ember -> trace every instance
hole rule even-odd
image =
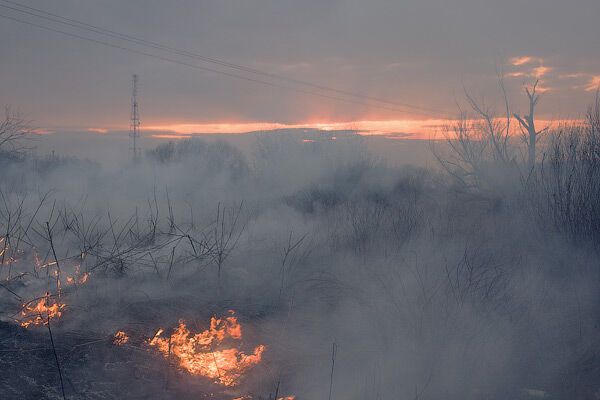
[[[129,337],[126,333],[122,331],[117,331],[114,336],[113,343],[114,344],[118,346],[121,346],[125,344],[129,341]]]
[[[245,354],[234,343],[242,339],[242,329],[232,311],[230,316],[223,318],[212,317],[210,328],[202,332],[194,334],[189,331],[184,321],[180,321],[178,328],[169,337],[163,337],[164,329],[159,329],[152,339],[147,342],[150,346],[156,347],[166,358],[173,357],[177,359],[180,367],[192,374],[206,377],[217,383],[226,386],[233,386],[237,385],[241,377],[252,367],[260,362],[266,347],[262,345],[257,346],[251,354]]]

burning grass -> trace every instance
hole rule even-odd
[[[121,346],[128,343],[129,341],[129,336],[123,331],[119,331],[115,333],[113,340],[113,344],[118,345],[116,346]]]
[[[180,321],[178,326],[171,335],[165,337],[163,328],[159,329],[153,337],[147,341],[148,345],[155,348],[166,358],[174,357],[178,362],[179,367],[193,375],[202,376],[209,379],[215,383],[230,387],[236,386],[247,371],[261,362],[266,346],[262,345],[256,346],[252,352],[248,354],[239,349],[242,338],[242,328],[232,310],[229,315],[223,318],[211,317],[210,328],[198,333],[194,333],[189,330],[184,321]]]
[[[75,268],[75,273],[71,276],[67,276],[66,281],[67,279],[67,284],[72,285],[82,285],[86,283],[88,281],[89,277],[89,273],[85,272],[86,273],[81,273],[79,264]]]
[[[19,322],[21,326],[27,328],[31,326],[36,326],[47,325],[51,319],[60,318],[66,305],[48,293],[40,299],[35,299],[28,303],[24,303],[21,313],[21,318]]]
[[[35,253],[35,263],[37,268],[49,268],[56,265],[54,270],[47,274],[53,277],[55,286],[56,294],[52,295],[48,290],[44,296],[33,299],[21,305],[20,316],[17,321],[22,327],[27,328],[46,325],[53,319],[57,319],[61,317],[66,306],[62,292],[61,276],[59,271],[57,262],[42,263]],[[81,271],[80,265],[75,265],[71,274],[64,277],[68,286],[80,286],[86,284],[89,279],[89,273]]]

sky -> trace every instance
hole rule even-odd
[[[20,4],[151,41],[269,73],[357,94],[351,102],[332,99],[343,95],[276,79],[276,85],[265,85],[69,37],[0,17],[0,103],[22,113],[41,130],[79,130],[99,133],[129,128],[131,76],[134,72],[140,75],[139,102],[143,130],[220,133],[294,126],[361,129],[376,132],[419,132],[457,114],[457,104],[463,103],[465,88],[489,105],[501,105],[496,83],[499,70],[504,73],[513,110],[526,110],[523,87],[539,79],[543,95],[538,110],[540,118],[551,120],[581,117],[600,83],[600,0],[373,0],[369,1],[345,0],[170,0],[86,1],[76,0],[16,0]],[[15,4],[0,0],[0,14],[121,45],[120,41],[67,27],[10,9]],[[250,74],[169,54],[177,61],[256,78]],[[136,49],[165,58],[161,51],[128,44]],[[387,103],[375,102],[366,98],[386,99]]]

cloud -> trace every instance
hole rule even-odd
[[[513,66],[515,70],[507,74],[507,77],[514,78],[519,78],[530,79],[540,81],[537,89],[539,93],[547,92],[553,89],[550,85],[547,78],[553,78],[549,76],[555,69],[545,65],[545,61],[542,57],[528,56],[520,56],[518,57],[513,57],[509,59],[509,63]]]
[[[90,132],[94,133],[103,134],[108,133],[109,130],[105,128],[88,128],[87,131]]]
[[[563,74],[559,75],[559,78],[564,79],[575,79],[579,78],[586,77],[586,74],[582,73],[565,73],[567,74]]]
[[[509,77],[530,77],[539,79],[543,77],[553,70],[553,68],[546,66],[544,58],[531,56],[521,56],[519,57],[513,57],[509,59],[509,63],[514,67],[517,67],[516,70],[508,74]]]
[[[600,86],[600,75],[596,75],[598,76],[592,76],[587,84],[586,83],[585,90],[588,91],[594,91],[599,90]]]
[[[578,91],[596,91],[600,86],[600,75],[596,73],[570,70],[564,66],[564,62],[561,66],[560,60],[556,61],[558,65],[548,66],[545,58],[533,56],[520,56],[508,58],[510,69],[506,76],[509,78],[521,78],[526,80],[539,81],[537,89],[540,93],[551,91],[573,90]]]
[[[441,0],[391,2],[383,0],[371,2],[342,1],[266,2],[264,7],[256,7],[247,2],[207,2],[181,1],[175,6],[165,6],[164,2],[136,0],[132,1],[74,2],[70,0],[56,0],[46,9],[54,13],[133,35],[142,39],[164,43],[185,51],[290,78],[401,103],[429,104],[437,108],[453,107],[455,91],[460,89],[459,76],[474,81],[493,72],[492,60],[504,53],[511,78],[528,79],[531,69],[541,66],[559,68],[560,63],[593,73],[600,53],[593,34],[586,34],[582,30],[593,31],[593,17],[600,8],[600,2],[594,1],[583,13],[559,0],[546,9],[514,0],[508,0],[514,7],[491,1],[459,0],[460,7]],[[140,104],[144,124],[153,125],[165,120],[186,124],[201,118],[207,122],[240,121],[264,121],[301,124],[314,115],[322,119],[342,121],[352,119],[397,119],[407,117],[403,113],[284,89],[280,86],[302,86],[288,81],[272,86],[199,70],[76,40],[66,40],[58,34],[44,34],[42,30],[28,29],[14,21],[0,26],[0,34],[11,39],[0,44],[0,50],[8,61],[3,67],[10,78],[3,86],[0,104],[18,104],[28,116],[46,126],[85,129],[89,126],[110,127],[116,122],[129,120],[130,73],[137,72],[141,78]],[[579,106],[577,98],[549,98],[546,105],[566,113],[576,113]],[[516,7],[524,20],[543,20],[544,24],[506,24],[505,13]],[[254,77],[251,73],[216,64],[214,68]],[[559,16],[561,26],[571,26],[569,30],[558,30],[547,20]],[[209,66],[199,59],[181,56],[181,61]],[[69,75],[70,85],[64,85],[60,78]],[[480,35],[483,20],[487,34]],[[305,92],[316,92],[316,88],[305,87]],[[431,6],[440,11],[431,16]],[[451,49],[450,43],[464,44]],[[262,74],[260,80],[272,80]],[[329,92],[332,97],[345,97]]]
[[[536,87],[536,91],[540,93],[544,93],[554,90],[552,89],[554,88],[541,85],[539,85]]]
[[[507,74],[508,77],[512,77],[515,78],[520,77],[524,77],[528,75],[524,72],[514,72]]]
[[[520,66],[530,64],[536,62],[540,63],[544,61],[540,58],[529,56],[519,56],[515,57],[512,57],[510,60],[511,65],[516,66]]]
[[[527,55],[528,56],[519,56],[511,57],[509,60],[510,64],[514,66],[535,65],[535,64],[539,65],[543,65],[545,63],[545,59],[542,57],[535,56],[531,56]]]
[[[534,77],[538,78],[538,79],[543,77],[553,70],[552,69],[552,68],[541,65],[532,69],[532,73]]]
[[[573,73],[565,73],[558,75],[558,79],[569,81],[570,83],[568,87],[569,89],[578,91],[583,90],[589,92],[597,91],[600,86],[600,75],[595,74],[591,73],[575,72]]]

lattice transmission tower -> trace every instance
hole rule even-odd
[[[140,124],[138,104],[137,98],[138,92],[138,75],[134,73],[132,81],[132,102],[131,107],[130,130],[129,136],[130,135],[132,142],[132,157],[134,162],[138,162],[139,156],[138,140],[140,137]]]

